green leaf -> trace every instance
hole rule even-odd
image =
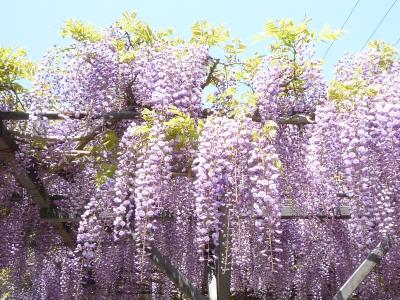
[[[167,126],[166,133],[167,140],[174,140],[177,142],[175,146],[176,150],[188,147],[197,143],[199,136],[198,124],[196,124],[195,120],[191,118],[189,114],[184,113],[177,108],[173,106],[171,106],[168,111],[174,115],[173,117],[164,123]]]
[[[270,120],[266,122],[262,128],[262,135],[270,140],[271,140],[275,139],[278,127],[278,124],[275,122],[271,120]]]
[[[151,124],[153,123],[155,119],[155,115],[154,112],[149,109],[145,108],[142,112],[142,116],[144,121],[147,123],[151,123]]]
[[[113,177],[115,173],[116,169],[116,165],[109,163],[105,163],[105,162],[100,164],[99,169],[96,174],[95,179],[97,184],[100,185],[101,185],[107,182],[109,178]]]
[[[148,24],[142,21],[137,18],[137,12],[124,12],[120,20],[116,22],[117,26],[123,31],[124,31],[129,35],[131,46],[138,46],[143,43],[147,44],[152,45],[158,40],[162,39],[171,34],[173,34],[171,30],[167,31],[163,31],[157,35]]]
[[[372,97],[376,96],[379,90],[374,86],[369,84],[364,80],[362,78],[360,74],[356,74],[353,79],[345,82],[338,81],[336,80],[332,80],[328,89],[328,99],[336,102],[340,107],[344,108],[348,108],[352,106],[355,99],[363,96]]]
[[[267,37],[272,37],[279,36],[280,30],[280,28],[276,25],[274,21],[270,20],[264,26],[264,35]]]
[[[194,25],[193,25],[191,29],[193,37],[197,37],[201,36],[202,32],[201,25],[200,27],[200,22],[198,21],[196,21]]]
[[[117,149],[119,144],[119,140],[118,136],[115,131],[111,130],[110,130],[105,133],[105,134],[102,142],[106,149],[106,150],[111,151]]]
[[[151,127],[144,125],[143,126],[139,126],[134,128],[132,133],[135,135],[139,136],[142,135],[146,136],[150,134],[151,130]]]
[[[258,100],[258,98],[254,92],[248,91],[250,92],[245,93],[244,97],[245,101],[245,103],[251,107],[256,107]]]
[[[276,21],[269,20],[264,27],[264,37],[271,37],[277,40],[278,44],[274,44],[271,48],[271,52],[280,51],[286,47],[293,49],[299,44],[305,44],[317,38],[315,32],[309,30],[308,27],[310,19],[305,19],[304,21],[297,24],[291,19],[281,19]],[[280,47],[276,46],[280,45]]]
[[[229,31],[223,26],[213,26],[209,23],[205,21],[196,21],[192,28],[192,37],[190,42],[196,44],[201,44],[210,46],[214,46],[224,42],[228,40],[229,36]]]
[[[224,48],[225,51],[229,54],[238,54],[244,52],[247,47],[246,46],[243,42],[238,39],[233,39],[231,44],[227,44]]]
[[[398,60],[398,52],[397,48],[391,45],[379,40],[375,40],[368,43],[368,48],[375,50],[378,54],[380,58],[379,64],[380,66],[383,70],[387,70],[394,62]]]
[[[36,69],[36,66],[30,61],[26,57],[26,52],[23,48],[15,49],[3,47],[0,47],[0,91],[13,91],[17,93],[26,91],[19,81],[23,79],[30,80],[32,79]]]
[[[96,42],[101,41],[103,37],[101,33],[100,33],[92,26],[88,24],[86,24],[79,20],[68,19],[65,24],[63,28],[62,27],[61,35],[63,38],[68,37],[70,37],[77,41],[81,42],[85,41]]]
[[[276,159],[274,159],[273,162],[274,167],[280,172],[282,173],[283,171],[283,165],[281,161],[282,160]]]
[[[343,30],[332,30],[329,26],[325,25],[319,35],[320,39],[324,41],[332,41],[336,40],[341,37],[345,34],[345,31]]]

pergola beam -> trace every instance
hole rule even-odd
[[[49,112],[39,113],[35,114],[31,113],[15,111],[2,111],[0,114],[0,119],[5,120],[12,120],[16,121],[21,120],[28,120],[34,117],[45,118],[51,120],[80,119],[84,119],[88,116],[87,112]],[[116,111],[112,112],[109,112],[102,115],[92,116],[91,119],[119,120],[137,120],[141,119],[141,114],[137,111]],[[277,123],[282,124],[302,125],[313,124],[315,123],[314,119],[314,115],[296,114],[291,116],[278,118]],[[213,113],[208,110],[204,110],[202,114],[201,118],[205,118]],[[257,115],[253,115],[252,118],[254,122],[260,122],[261,118]]]
[[[283,206],[281,210],[281,219],[301,219],[318,218],[323,219],[327,218],[340,219],[351,219],[351,211],[350,207],[344,206],[337,207],[337,208],[329,213],[329,212],[322,210],[318,212],[313,214],[301,208],[296,208],[292,206]]]
[[[336,294],[333,298],[333,300],[346,300],[350,298],[352,294],[359,286],[362,282],[373,270],[380,262],[390,249],[392,245],[392,239],[389,235],[383,239],[361,264],[345,283]]]
[[[0,111],[0,119],[5,120],[12,120],[16,121],[21,120],[28,120],[34,117],[40,118],[44,118],[50,120],[81,119],[88,117],[87,112],[63,112],[65,113],[58,112],[54,112],[36,113],[36,114],[24,112],[16,111]],[[91,119],[115,119],[119,120],[132,119],[140,119],[140,113],[133,111],[119,111],[117,112],[112,112],[106,113],[102,115],[92,116]]]
[[[317,213],[313,214],[306,211],[300,208],[296,208],[292,206],[283,206],[281,209],[281,219],[308,219],[313,218],[324,219],[328,218],[335,219],[351,219],[351,211],[350,207],[345,206],[341,206],[336,209],[330,213],[322,210]],[[52,223],[75,223],[80,221],[80,219],[76,217],[75,218],[71,218],[63,216],[55,207],[51,209],[47,209],[41,210],[41,217],[42,221],[46,221]],[[168,211],[163,211],[159,214],[155,214],[154,218],[159,219],[173,219],[174,215]],[[63,199],[63,195],[53,195],[48,197],[52,200],[52,198],[59,199]],[[244,215],[243,218],[247,218]]]

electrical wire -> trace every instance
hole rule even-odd
[[[395,0],[385,14],[378,24],[375,28],[373,32],[370,35],[367,40],[362,47],[360,51],[362,51],[365,47],[376,32],[379,28],[387,16],[398,0]]]
[[[354,11],[358,5],[360,1],[361,0],[357,0],[357,1],[351,10],[346,19],[342,25],[340,29],[340,30],[344,30],[343,29],[349,20],[352,15]],[[327,49],[323,56],[323,59],[325,59],[325,58],[329,52],[331,48],[335,41],[333,40]]]
[[[394,44],[394,46],[397,46],[400,41],[400,36]]]

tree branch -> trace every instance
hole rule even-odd
[[[215,59],[213,64],[210,68],[210,70],[207,77],[205,82],[202,84],[201,88],[203,89],[209,85],[210,84],[213,77],[213,74],[216,68],[220,61],[219,59]]]

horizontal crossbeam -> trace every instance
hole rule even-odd
[[[308,212],[305,210],[300,208],[296,208],[292,206],[283,206],[281,212],[281,219],[306,219],[314,217],[320,218],[349,219],[351,218],[351,211],[350,207],[344,206],[339,207],[334,210],[329,212],[324,210],[320,210],[319,212],[313,214]]]
[[[35,113],[37,114],[23,112],[13,111],[2,111],[0,114],[0,119],[5,120],[28,120],[34,118],[45,118],[51,120],[79,119],[81,119],[88,117],[88,114],[85,112],[62,112],[64,113],[57,112]],[[91,116],[91,119],[119,120],[123,120],[127,119],[132,120],[137,119],[141,119],[140,112],[136,111],[116,111],[114,112],[109,112],[102,115]],[[313,115],[297,114],[291,116],[278,118],[277,122],[280,124],[285,124],[302,125],[313,124],[315,123]],[[208,109],[203,112],[203,118],[212,114]],[[260,116],[252,116],[253,121],[260,122]]]
[[[323,219],[327,218],[338,219],[351,219],[351,212],[350,207],[344,206],[339,207],[333,211],[329,212],[321,210],[317,213],[310,213],[303,209],[297,208],[290,206],[283,206],[281,210],[281,219],[305,219],[314,218]],[[50,223],[75,223],[80,221],[80,218],[76,217],[67,217],[62,215],[62,212],[58,211],[54,206],[53,208],[41,210],[41,217],[42,221],[46,221]],[[173,219],[174,215],[168,211],[162,211],[161,213],[154,215],[154,218],[159,219]],[[58,197],[63,197],[60,195],[55,195]],[[246,218],[246,215],[241,217]]]
[[[5,120],[28,120],[34,118],[43,118],[51,120],[79,119],[83,119],[89,116],[86,112],[70,112],[60,113],[56,112],[36,113],[37,114],[23,112],[13,111],[0,111],[0,119]],[[116,112],[112,112],[106,113],[102,115],[91,116],[91,119],[136,119],[140,118],[140,113],[133,111],[120,111]]]

